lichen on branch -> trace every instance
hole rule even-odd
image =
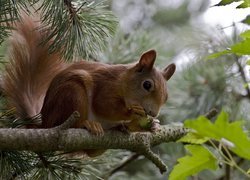
[[[0,150],[25,150],[37,152],[56,151],[77,151],[85,149],[125,149],[136,152],[143,155],[155,164],[159,168],[161,172],[165,172],[168,168],[166,166],[158,156],[151,151],[150,147],[166,142],[175,141],[177,140],[186,134],[188,130],[180,126],[172,125],[168,125],[160,126],[156,132],[140,132],[126,133],[118,131],[111,130],[105,132],[103,136],[98,136],[91,134],[85,129],[75,129],[71,128],[67,129],[73,121],[74,122],[78,118],[78,114],[74,113],[65,123],[58,127],[49,129],[24,129],[16,128],[10,129],[4,128],[0,129]]]

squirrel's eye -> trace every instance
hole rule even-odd
[[[146,81],[143,82],[143,88],[148,91],[150,91],[151,87],[152,87],[152,83],[151,82],[146,80]]]

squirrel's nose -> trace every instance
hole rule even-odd
[[[155,118],[156,117],[158,116],[158,112],[155,112],[150,110],[147,114]]]

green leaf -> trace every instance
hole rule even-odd
[[[246,8],[250,7],[250,0],[243,0],[245,1],[235,8]]]
[[[215,139],[219,141],[224,140],[229,141],[233,146],[229,147],[231,150],[239,156],[248,159],[250,159],[250,140],[247,136],[247,134],[243,131],[242,126],[242,121],[239,121],[229,122],[228,118],[228,114],[222,111],[215,121],[215,123],[213,123],[209,120],[203,116],[201,116],[195,120],[187,120],[184,124],[186,127],[194,129],[199,134],[205,137],[207,137]]]
[[[244,32],[239,35],[244,39],[250,38],[250,30],[248,30]]]
[[[236,54],[241,55],[250,55],[250,38],[248,38],[243,41],[236,44],[232,46],[231,47],[231,51]]]
[[[250,60],[247,60],[246,63],[248,65],[250,65]]]
[[[248,15],[245,19],[240,22],[247,24],[248,25],[250,25],[250,15]]]
[[[205,60],[213,59],[217,58],[223,55],[231,53],[231,50],[223,50],[225,51],[221,51],[216,53],[211,54],[205,58],[207,59]]]
[[[222,0],[217,4],[214,6],[223,6],[232,4],[232,3],[241,1],[243,0]],[[244,0],[241,4],[236,7],[237,8],[246,8],[250,7],[250,0]]]
[[[183,157],[179,159],[178,160],[179,163],[175,166],[172,172],[170,173],[169,180],[181,180],[191,175],[193,175],[203,170],[207,169],[211,169],[215,170],[217,167],[217,161],[216,159],[210,151],[204,147],[199,145],[188,145],[184,147],[190,152],[192,156],[188,155]]]
[[[194,144],[202,144],[209,140],[211,138],[209,138],[202,136],[199,134],[195,132],[189,132],[189,133],[180,139],[179,138],[178,142],[182,142]]]
[[[228,5],[234,2],[241,1],[239,0],[222,0],[217,4],[214,6],[223,6]]]
[[[248,30],[240,34],[240,35],[244,40],[231,46],[231,50],[227,52],[229,52],[234,53],[240,55],[250,55],[250,30]],[[222,52],[219,52],[218,57],[220,54],[226,53],[222,51]]]
[[[206,57],[207,61],[209,59],[214,59],[226,54],[232,53],[240,55],[250,55],[250,30],[248,30],[240,34],[240,35],[244,40],[231,46],[230,49],[222,51],[215,53],[212,54]]]

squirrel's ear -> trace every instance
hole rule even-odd
[[[153,67],[156,57],[156,51],[154,50],[150,50],[142,54],[139,61],[136,65],[136,69],[139,71],[142,71],[143,69],[147,70],[151,70]]]
[[[176,65],[172,63],[173,64],[168,65],[163,71],[163,75],[166,80],[169,80],[172,76],[174,73],[176,69]]]

